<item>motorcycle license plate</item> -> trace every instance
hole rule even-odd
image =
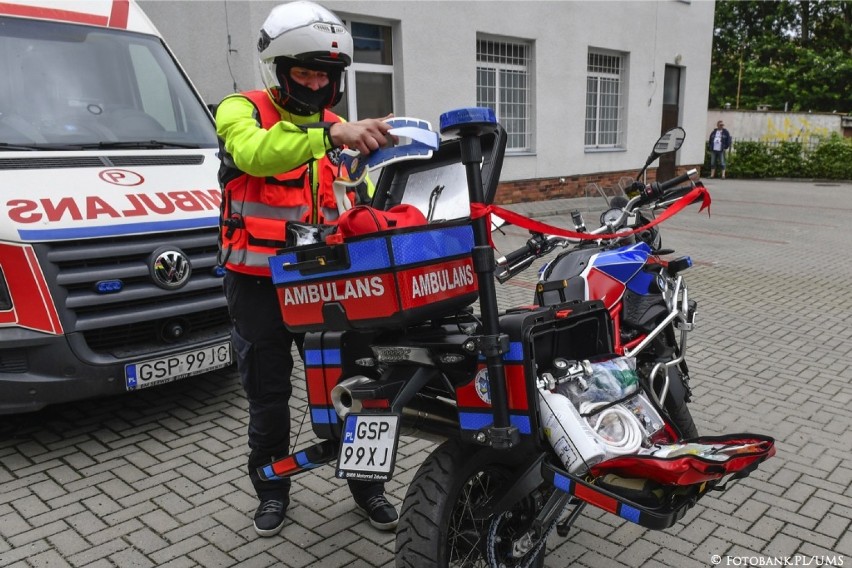
[[[392,414],[362,414],[348,413],[343,426],[341,443],[337,464],[336,476],[341,479],[352,479],[376,481],[389,481],[393,475],[398,438],[399,416]]]

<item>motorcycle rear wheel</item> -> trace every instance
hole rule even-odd
[[[515,451],[499,451],[450,439],[437,448],[421,466],[410,485],[403,503],[396,538],[396,566],[400,568],[444,568],[455,567],[476,568],[488,566],[488,535],[493,517],[482,520],[475,519],[477,511],[481,511],[498,491],[513,480],[520,462]],[[495,547],[499,563],[509,568],[516,566],[542,567],[547,548],[543,546],[533,559],[529,553],[520,558],[512,558],[508,549],[513,541],[526,532],[539,507],[537,498],[529,496],[512,510],[511,521],[500,524],[500,544]]]

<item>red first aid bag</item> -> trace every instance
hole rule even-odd
[[[754,434],[733,434],[722,436],[705,436],[660,448],[655,454],[638,454],[621,456],[604,461],[592,467],[590,472],[595,476],[613,473],[623,477],[648,479],[667,485],[690,485],[721,479],[729,475],[738,478],[747,476],[762,462],[775,454],[775,442],[773,438]]]
[[[422,226],[427,224],[427,219],[417,207],[407,204],[399,204],[386,211],[363,205],[356,206],[346,211],[339,217],[337,225],[337,234],[344,238],[373,233],[380,231],[409,227]]]

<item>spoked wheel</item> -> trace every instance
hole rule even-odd
[[[548,494],[540,489],[534,490],[510,510],[489,515],[485,512],[497,495],[508,487],[524,466],[513,451],[503,452],[462,443],[456,440],[448,440],[427,458],[411,483],[403,504],[396,539],[396,566],[401,567],[458,567],[473,568],[497,566],[514,567],[542,567],[546,550],[544,539],[535,540],[531,531],[533,521]]]

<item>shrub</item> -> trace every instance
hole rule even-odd
[[[737,141],[727,158],[728,177],[749,178],[771,178],[775,177],[798,178],[837,179],[852,180],[852,139],[842,137],[835,133],[830,136],[823,138],[809,151],[799,142],[782,141],[772,143],[760,141]],[[709,173],[709,151],[705,159],[705,173]]]
[[[803,145],[799,142],[781,141],[778,145],[770,147],[769,157],[775,177],[783,177],[794,178],[803,176],[806,168],[806,163]]]
[[[776,177],[771,159],[769,145],[763,142],[751,141],[740,141],[735,143],[734,151],[730,152],[727,158],[727,170],[736,177],[749,178]]]
[[[817,147],[808,154],[805,168],[807,177],[827,179],[841,179],[852,180],[852,139],[842,137],[835,133],[830,136],[822,139]]]

